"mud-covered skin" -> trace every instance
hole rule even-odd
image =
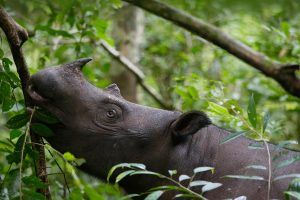
[[[59,118],[61,123],[52,127],[56,135],[47,139],[52,146],[62,152],[72,152],[76,157],[84,158],[87,162],[80,168],[88,173],[105,180],[109,169],[116,164],[125,162],[130,163],[142,163],[146,165],[147,169],[168,175],[168,169],[176,169],[179,174],[192,175],[193,169],[200,166],[211,166],[216,168],[215,174],[206,173],[197,178],[223,183],[222,187],[205,194],[210,199],[218,199],[235,198],[243,195],[251,199],[267,199],[268,181],[263,181],[230,179],[220,178],[226,175],[252,175],[261,176],[268,180],[268,170],[254,169],[246,169],[245,167],[251,165],[262,165],[268,167],[268,156],[266,148],[252,150],[247,147],[254,142],[242,137],[225,144],[220,145],[220,141],[227,136],[227,132],[213,125],[204,113],[196,111],[184,113],[163,110],[134,104],[123,99],[117,86],[113,84],[105,89],[99,89],[92,85],[86,80],[81,72],[81,67],[91,59],[81,59],[57,68],[48,68],[32,76],[29,91],[31,97],[37,105],[48,110]],[[125,190],[131,193],[142,192],[152,187],[163,184],[162,180],[147,176],[137,176],[125,179],[121,184]],[[286,168],[276,169],[276,163],[283,159],[287,159],[292,156],[300,154],[285,150],[286,154],[272,163],[272,178],[285,174],[300,173],[300,161]],[[290,179],[285,179],[278,181],[273,181],[271,185],[271,198],[283,199],[282,193],[288,186]],[[280,152],[273,145],[269,145],[272,157]],[[164,199],[171,199],[171,196],[164,196]]]

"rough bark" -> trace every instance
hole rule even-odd
[[[26,62],[21,48],[24,43],[28,38],[28,34],[26,30],[14,21],[14,19],[8,15],[4,8],[0,6],[0,26],[2,30],[3,30],[5,34],[10,47],[13,58],[15,64],[20,78],[26,107],[32,106],[29,96],[27,92],[28,83],[29,83],[30,76]],[[33,145],[33,149],[39,152],[39,158],[35,161],[36,174],[43,183],[48,183],[47,176],[44,147],[40,145],[34,145],[35,144],[42,144],[42,138],[39,136],[31,132],[30,135]],[[43,194],[47,199],[51,199],[51,194],[50,196],[49,188],[39,190],[39,192]]]
[[[286,91],[295,96],[300,97],[300,80],[296,77],[295,71],[300,69],[300,66],[297,64],[283,64],[272,60],[266,56],[252,49],[248,46],[237,40],[233,38],[216,27],[179,10],[155,0],[122,0],[134,5],[172,22],[177,25],[191,32],[216,45],[260,71],[265,75],[272,78],[278,82]]]
[[[117,11],[113,25],[113,37],[116,43],[116,47],[118,51],[132,62],[132,63],[137,64],[139,60],[140,54],[140,45],[142,40],[143,30],[143,10],[129,4],[125,5]],[[120,88],[123,97],[128,100],[133,102],[137,102],[137,80],[135,76],[127,70],[124,69],[119,62],[113,61],[111,69],[111,76],[112,82],[116,83]]]

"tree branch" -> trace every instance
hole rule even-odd
[[[225,33],[221,30],[214,26],[204,22],[186,13],[176,9],[172,7],[162,3],[156,0],[123,0],[150,12],[167,20],[168,20],[181,27],[220,47],[236,57],[247,63],[263,73],[265,75],[272,78],[278,82],[286,91],[295,96],[300,97],[300,81],[297,77],[295,73],[296,70],[299,70],[300,68],[298,64],[288,64],[288,66],[294,66],[294,69],[291,74],[291,70],[286,70],[286,64],[282,64],[278,62],[272,60],[266,56],[252,49],[248,46],[237,40]]]
[[[128,59],[124,56],[119,53],[116,49],[111,46],[106,42],[102,40],[101,40],[98,45],[101,45],[110,55],[112,57],[122,64],[123,66],[136,76],[136,78],[138,82],[145,91],[162,107],[166,109],[172,109],[172,106],[165,103],[161,97],[156,92],[153,88],[149,86],[144,82],[144,78],[145,76],[143,72]]]
[[[10,48],[20,79],[26,107],[32,106],[32,104],[27,91],[30,76],[26,62],[21,48],[24,42],[28,39],[28,35],[26,30],[14,21],[14,19],[8,15],[4,8],[0,6],[0,26],[4,32],[8,41]],[[33,145],[33,149],[39,152],[39,158],[35,161],[36,169],[36,175],[40,178],[42,182],[46,183],[48,182],[47,177],[46,167],[45,156],[44,148],[37,145]],[[30,134],[32,143],[42,143],[42,138],[39,136],[31,132]],[[47,199],[52,199],[48,188],[45,189],[41,189],[39,192],[43,194]]]

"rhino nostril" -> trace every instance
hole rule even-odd
[[[28,93],[31,98],[36,101],[45,101],[48,99],[44,97],[39,90],[38,87],[37,87],[32,83],[30,83],[28,87]]]

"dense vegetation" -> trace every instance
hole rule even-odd
[[[241,135],[262,141],[269,141],[293,148],[299,148],[300,134],[300,99],[286,92],[279,84],[220,48],[155,15],[144,12],[144,29],[139,66],[145,75],[144,83],[156,90],[166,104],[183,111],[195,109],[207,112],[215,124],[227,129],[234,133],[226,140],[231,140]],[[118,0],[110,1],[105,0],[41,1],[1,0],[0,4],[12,17],[28,31],[29,38],[22,48],[31,74],[48,66],[53,66],[72,61],[81,57],[92,57],[93,61],[89,67],[84,68],[84,74],[91,82],[99,87],[105,87],[111,83],[110,77],[112,73],[112,57],[98,44],[102,39],[114,47],[115,43],[112,31],[116,13],[125,3]],[[286,63],[300,63],[300,15],[300,4],[297,0],[236,1],[238,0],[202,1],[191,1],[165,0],[166,4],[175,6],[206,22],[214,25],[254,49],[279,62]],[[31,117],[27,115],[20,83],[5,35],[1,31],[0,56],[0,117],[0,199],[8,199],[19,198],[21,192],[25,199],[41,199],[45,198],[34,190],[48,187],[35,176],[35,166],[34,161],[39,154],[31,148],[28,131]],[[119,199],[124,195],[118,186],[103,183],[77,170],[73,166],[83,161],[69,153],[61,154],[46,144],[47,171],[53,199]],[[161,106],[144,90],[138,87],[138,103],[156,107]],[[54,133],[45,125],[40,123],[32,123],[31,130],[37,134],[46,137]],[[36,111],[43,122],[50,124],[56,119],[37,109]],[[144,170],[144,166],[132,166],[136,170]],[[299,183],[296,196],[300,196]],[[300,78],[299,69],[296,75]],[[154,193],[153,198],[160,193]]]

